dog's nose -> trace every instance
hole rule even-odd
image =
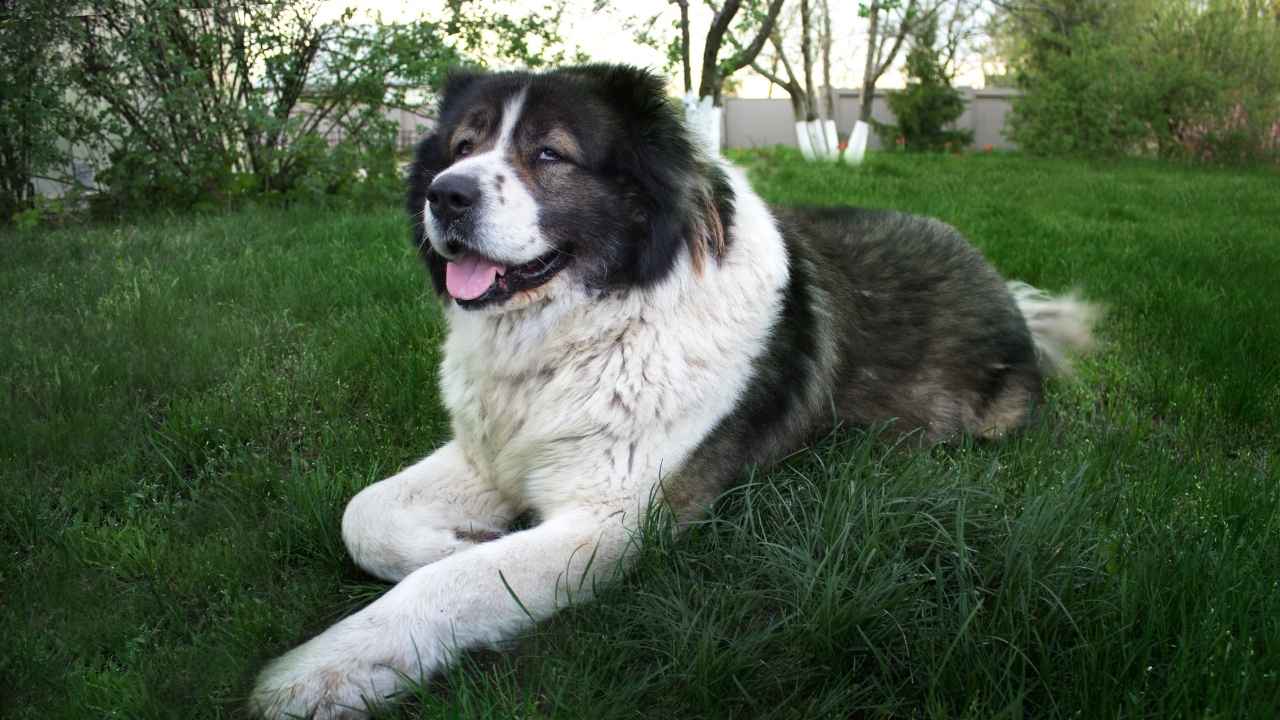
[[[446,222],[456,219],[475,204],[481,191],[478,181],[472,176],[460,174],[446,174],[435,179],[428,188],[427,199],[433,215]]]

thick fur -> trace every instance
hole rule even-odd
[[[1069,351],[1088,345],[1092,307],[1076,299],[1057,300],[1003,280],[953,228],[936,221],[892,212],[850,209],[770,210],[752,190],[742,172],[697,153],[658,79],[630,67],[590,66],[546,73],[456,76],[446,90],[437,131],[421,143],[411,177],[408,207],[418,247],[445,306],[449,329],[440,379],[455,438],[420,462],[356,495],[343,517],[343,538],[356,562],[373,575],[397,583],[385,596],[267,666],[250,701],[260,716],[357,717],[413,680],[437,674],[459,650],[501,643],[567,604],[589,598],[596,586],[626,566],[640,520],[657,501],[685,520],[695,517],[749,464],[774,461],[835,424],[892,423],[937,441],[965,433],[997,438],[1024,425],[1040,399],[1043,374],[1061,367]],[[570,260],[546,283],[484,307],[466,307],[448,295],[445,267],[467,251],[513,265],[548,251]],[[483,193],[461,220],[436,218],[427,201],[432,182],[452,172],[476,178]],[[537,518],[529,529],[508,532],[514,518],[525,513]]]

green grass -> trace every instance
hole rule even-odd
[[[1201,170],[1151,163],[1093,165],[1005,156],[876,157],[861,169],[805,164],[789,153],[739,155],[767,199],[784,203],[849,203],[911,210],[944,218],[969,235],[1005,274],[1055,291],[1075,287],[1108,307],[1099,354],[1081,364],[1078,383],[1054,383],[1044,421],[1010,443],[913,450],[846,428],[775,469],[750,471],[707,521],[677,539],[656,535],[633,572],[597,600],[544,624],[507,652],[474,654],[398,712],[406,717],[886,717],[1273,718],[1280,703],[1280,261],[1280,178],[1275,173]],[[17,718],[235,718],[259,665],[385,589],[353,568],[340,543],[337,524],[347,497],[442,443],[448,431],[434,379],[442,324],[395,207],[363,211],[273,210],[0,236],[0,473],[0,713]]]

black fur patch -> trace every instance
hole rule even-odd
[[[731,421],[741,425],[740,432],[748,436],[757,433],[775,436],[782,431],[782,423],[794,414],[806,391],[812,387],[818,360],[817,334],[821,331],[814,312],[814,276],[809,260],[793,240],[785,236],[790,260],[790,277],[783,300],[783,307],[764,356],[757,360],[755,370],[747,393],[736,409]],[[740,450],[755,463],[765,458],[752,457],[759,451],[749,446]],[[754,448],[764,448],[764,443],[750,442]]]

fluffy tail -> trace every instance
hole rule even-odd
[[[1059,297],[1054,297],[1024,282],[1013,281],[1007,284],[1008,290],[1025,319],[1032,335],[1038,359],[1043,370],[1048,374],[1071,375],[1071,370],[1070,357],[1090,351],[1094,344],[1092,328],[1102,311],[1098,306],[1082,300],[1074,293]]]

